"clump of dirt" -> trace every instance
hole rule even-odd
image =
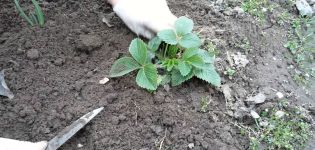
[[[232,123],[237,120],[252,123],[248,113],[244,110],[247,106],[244,100],[258,93],[265,93],[267,101],[274,102],[278,91],[282,92],[290,99],[295,100],[297,86],[286,69],[288,65],[284,55],[287,51],[282,45],[286,40],[286,30],[275,25],[268,28],[260,28],[251,17],[244,14],[236,9],[229,12],[222,11],[220,6],[204,0],[198,1],[185,0],[181,1],[169,0],[170,8],[178,16],[185,15],[193,19],[204,39],[213,41],[220,51],[216,64],[222,75],[223,84],[227,85],[231,90],[231,98],[227,100],[222,89],[214,89],[204,82],[194,79],[180,86],[165,90],[161,88],[156,92],[151,94],[138,87],[134,81],[135,74],[116,79],[112,79],[104,85],[98,83],[108,74],[113,61],[122,55],[127,55],[127,49],[131,40],[136,37],[123,23],[117,16],[111,18],[111,28],[102,22],[102,14],[112,12],[111,7],[105,1],[93,0],[76,1],[72,0],[44,1],[43,6],[47,22],[43,28],[36,27],[30,28],[18,15],[12,2],[8,0],[2,0],[0,7],[0,69],[6,69],[6,82],[15,95],[14,99],[10,100],[4,97],[0,97],[0,137],[34,141],[49,140],[65,127],[84,114],[103,105],[105,109],[95,119],[60,149],[66,150],[79,149],[134,149],[149,150],[158,148],[163,140],[163,149],[218,149],[248,149],[249,142]],[[229,78],[222,73],[230,66],[227,55],[228,52],[237,54],[239,52],[247,56],[249,62],[246,66],[238,69],[235,77]],[[202,97],[210,100],[205,112],[201,111],[201,101]],[[242,43],[248,40],[252,48],[243,47]],[[237,3],[231,1],[230,8],[237,7]]]

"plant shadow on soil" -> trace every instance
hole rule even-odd
[[[84,114],[96,108],[104,106],[105,110],[95,118],[82,130],[61,148],[65,150],[77,149],[78,144],[84,145],[80,149],[92,150],[113,149],[158,149],[160,140],[165,136],[162,149],[188,149],[188,144],[194,143],[194,149],[219,149],[223,150],[244,149],[248,148],[249,142],[247,137],[241,135],[239,130],[231,124],[238,110],[228,108],[223,94],[218,90],[212,88],[204,82],[195,79],[177,87],[173,87],[168,91],[160,87],[156,93],[151,94],[138,87],[134,80],[135,74],[116,79],[112,79],[105,85],[99,85],[99,81],[108,74],[112,64],[119,56],[127,54],[127,48],[130,42],[135,36],[120,20],[116,15],[111,20],[111,28],[102,23],[101,19],[102,13],[112,13],[111,7],[104,1],[94,0],[71,1],[61,0],[52,0],[45,2],[43,7],[47,21],[44,28],[28,28],[26,23],[21,20],[14,8],[14,4],[8,0],[1,1],[0,18],[0,68],[5,70],[7,84],[15,94],[15,98],[11,100],[0,97],[0,136],[14,139],[34,141],[49,140],[65,127]],[[213,39],[221,52],[217,65],[219,72],[223,72],[225,67],[229,65],[225,55],[227,51],[236,52],[240,51],[246,54],[251,63],[245,68],[237,72],[238,77],[230,79],[223,76],[223,83],[231,86],[233,97],[238,98],[231,103],[244,105],[243,101],[247,96],[257,92],[264,92],[270,101],[275,100],[275,93],[272,89],[278,90],[284,93],[294,93],[297,86],[286,69],[287,63],[283,55],[287,50],[281,46],[287,40],[284,36],[286,31],[276,26],[264,30],[265,36],[260,35],[261,29],[254,25],[250,16],[237,18],[233,15],[226,15],[214,9],[205,0],[195,1],[186,0],[180,1],[170,0],[170,7],[175,14],[179,16],[187,15],[194,20],[204,38]],[[246,36],[252,44],[253,50],[247,51],[234,45]],[[205,113],[200,112],[200,102],[203,97],[210,97],[211,101]],[[253,122],[247,115],[243,115],[237,119],[246,122]]]

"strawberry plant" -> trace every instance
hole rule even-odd
[[[174,29],[168,29],[158,32],[157,36],[151,40],[147,44],[139,38],[134,39],[129,46],[129,51],[132,57],[123,57],[115,61],[111,69],[110,74],[111,77],[119,77],[136,70],[138,71],[136,78],[136,81],[139,86],[148,90],[156,90],[159,85],[169,84],[176,86],[190,79],[194,76],[207,82],[215,86],[219,86],[221,81],[219,74],[215,71],[214,62],[215,56],[207,51],[200,48],[201,44],[201,40],[196,34],[192,33],[193,27],[194,26],[193,21],[185,17],[181,17],[175,22]]]

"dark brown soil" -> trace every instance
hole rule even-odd
[[[14,99],[10,100],[4,97],[0,97],[0,137],[32,141],[48,140],[52,138],[65,127],[84,114],[99,107],[104,106],[104,110],[83,129],[60,149],[65,150],[77,149],[88,150],[119,149],[146,150],[159,149],[159,142],[164,139],[162,149],[183,150],[188,148],[188,144],[193,143],[195,149],[223,150],[248,149],[249,141],[247,137],[241,135],[239,130],[231,124],[237,119],[243,121],[252,122],[246,113],[238,111],[240,107],[245,106],[244,101],[246,97],[262,92],[266,94],[268,101],[272,102],[276,101],[275,90],[291,96],[287,98],[300,104],[314,104],[313,98],[297,90],[298,87],[292,79],[287,69],[290,62],[284,56],[288,51],[282,46],[286,41],[287,30],[277,25],[262,28],[249,16],[228,15],[216,9],[205,0],[194,1],[194,0],[169,1],[170,7],[177,16],[186,15],[195,21],[197,30],[207,39],[212,39],[220,51],[217,63],[218,70],[222,76],[223,84],[229,85],[232,90],[233,101],[227,101],[220,89],[216,89],[201,81],[195,79],[177,87],[172,87],[169,91],[162,87],[156,92],[151,94],[136,85],[133,74],[120,78],[112,79],[105,85],[99,84],[99,80],[107,76],[113,62],[122,55],[127,55],[127,49],[131,40],[136,37],[122,22],[116,15],[110,19],[114,26],[110,28],[103,23],[101,17],[112,12],[111,7],[103,0],[48,0],[44,2],[43,6],[47,22],[43,28],[36,27],[30,28],[18,15],[11,0],[1,0],[0,5],[0,70],[5,69],[7,83],[15,95]],[[226,53],[241,52],[246,55],[250,62],[246,67],[238,70],[236,76],[231,79],[223,75],[223,71],[229,66]],[[205,113],[201,112],[200,100],[205,97],[212,99]],[[252,49],[245,49],[238,46],[246,37],[250,42]],[[295,96],[304,96],[304,99],[299,99]],[[83,148],[77,148],[78,144],[82,144]]]

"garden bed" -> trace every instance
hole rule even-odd
[[[224,150],[247,149],[249,145],[249,139],[233,124],[239,121],[248,125],[254,124],[254,120],[240,108],[248,106],[245,101],[248,97],[263,93],[266,97],[266,102],[261,105],[256,105],[254,109],[258,111],[267,105],[275,105],[278,101],[277,92],[283,93],[287,99],[295,104],[314,105],[314,92],[309,95],[295,82],[287,68],[293,64],[292,60],[286,58],[288,51],[283,45],[288,41],[287,34],[289,26],[279,26],[271,21],[261,25],[250,16],[233,9],[241,4],[231,1],[229,5],[217,4],[203,0],[196,1],[188,0],[177,1],[169,0],[171,10],[178,16],[186,16],[195,21],[196,30],[206,42],[212,41],[219,52],[216,63],[217,69],[222,78],[222,84],[231,90],[231,96],[229,100],[223,88],[215,88],[200,80],[194,79],[176,87],[160,87],[155,93],[150,93],[136,85],[135,79],[135,73],[119,78],[112,79],[104,85],[98,84],[100,80],[108,76],[111,66],[115,60],[122,56],[128,55],[128,48],[130,41],[136,37],[123,23],[117,16],[111,17],[107,14],[112,12],[111,7],[103,0],[84,0],[80,1],[70,0],[50,0],[44,2],[43,9],[47,22],[43,28],[37,27],[30,28],[19,16],[14,7],[14,3],[8,0],[2,0],[0,4],[0,68],[5,70],[7,84],[16,96],[12,99],[0,97],[0,137],[4,137],[22,140],[34,141],[48,140],[52,138],[65,127],[84,114],[99,107],[104,106],[104,110],[83,129],[60,149],[62,150],[83,149],[87,150],[120,149],[148,150],[157,149],[162,145],[163,149],[186,149],[193,144],[193,149],[219,149]],[[236,73],[230,77],[223,72],[232,66],[229,56],[239,53],[246,56],[250,63],[235,69]],[[108,17],[113,27],[109,27],[101,21],[103,16]],[[209,100],[207,107],[202,110],[201,99]],[[77,148],[78,144],[83,144],[82,148]]]

